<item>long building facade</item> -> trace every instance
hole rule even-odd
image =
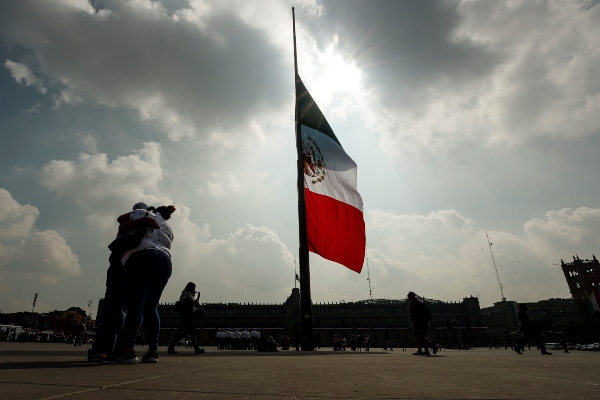
[[[536,302],[526,302],[528,309],[528,313],[533,324],[540,333],[553,332],[559,334],[567,334],[571,339],[576,340],[577,327],[581,326],[584,322],[584,318],[579,311],[576,302],[572,299],[553,298]],[[514,338],[514,334],[519,330],[519,324],[517,316],[518,309],[517,302],[513,301],[496,302],[492,307],[486,307],[482,309],[483,319],[483,323],[487,328],[487,332],[491,342],[498,343],[510,343]]]
[[[335,335],[349,338],[356,334],[370,336],[372,346],[380,346],[386,341],[395,346],[403,344],[411,346],[415,343],[408,314],[408,302],[404,300],[364,300],[353,302],[329,303],[313,303],[314,336],[320,346],[330,346]],[[300,311],[299,307],[300,291],[296,287],[285,302],[276,304],[232,303],[203,303],[204,315],[202,320],[197,321],[197,330],[200,342],[206,345],[214,344],[217,330],[229,328],[234,329],[258,329],[265,335],[273,336],[278,342],[282,337],[289,337],[292,341],[299,333]],[[480,346],[488,341],[483,321],[478,299],[472,296],[456,302],[445,302],[437,300],[426,300],[432,314],[431,328],[428,338],[449,346],[471,345]],[[160,304],[159,309],[161,324],[160,342],[165,343],[174,335],[179,323],[178,314],[173,311],[173,304]]]

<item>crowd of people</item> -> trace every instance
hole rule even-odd
[[[255,329],[235,329],[227,328],[225,329],[219,329],[216,334],[217,347],[221,350],[257,350],[258,348],[261,337],[261,333]]]
[[[106,364],[126,364],[138,362],[134,347],[140,328],[144,327],[147,353],[141,357],[141,362],[156,363],[160,322],[157,307],[164,289],[172,273],[171,246],[174,236],[171,228],[167,222],[176,210],[174,205],[153,207],[141,202],[135,204],[131,211],[120,216],[117,220],[119,224],[117,238],[108,246],[111,250],[107,275],[104,311],[99,321],[96,339],[88,353],[88,361],[100,360]],[[176,307],[180,317],[178,329],[168,345],[168,353],[177,354],[175,347],[183,338],[194,348],[197,355],[205,352],[197,343],[195,325],[196,319],[202,317],[203,311],[194,282],[189,282],[182,291]],[[217,332],[216,338],[219,349],[277,351],[277,344],[273,336],[263,337],[256,329],[222,329]],[[425,302],[412,291],[407,296],[409,303],[409,316],[412,322],[413,334],[417,344],[416,356],[429,356],[437,353],[440,347],[426,336],[431,319],[431,313]],[[534,341],[543,355],[550,355],[531,322],[527,313],[527,305],[521,304],[518,316],[522,340],[512,347],[519,355],[530,341]],[[370,351],[370,336],[353,335],[350,339],[351,351]],[[346,337],[334,335],[332,344],[335,351],[346,351]],[[75,346],[80,345],[85,332],[78,331],[74,339]],[[282,338],[282,349],[289,349],[290,338]],[[393,345],[385,340],[383,350],[393,351]],[[406,346],[402,343],[401,347],[405,352]],[[295,338],[296,349],[299,341]]]
[[[370,351],[370,337],[366,335],[362,336],[359,334],[350,336],[351,351],[363,351],[363,342],[365,351]],[[347,339],[346,337],[339,335],[334,335],[333,337],[332,346],[334,351],[346,351]]]

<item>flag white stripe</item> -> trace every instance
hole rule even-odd
[[[330,197],[359,209],[362,213],[363,209],[362,199],[357,190],[357,165],[346,153],[342,147],[328,136],[312,128],[302,125],[301,128],[303,146],[308,145],[311,149],[316,146],[324,164],[325,173],[321,170],[317,170],[315,176],[307,176],[305,173],[305,187],[312,192]]]

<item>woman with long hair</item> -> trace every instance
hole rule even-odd
[[[197,343],[195,323],[197,315],[198,317],[202,312],[202,308],[199,303],[200,292],[196,292],[196,284],[190,281],[185,287],[180,296],[179,303],[179,325],[177,330],[169,345],[168,352],[170,354],[177,354],[174,347],[181,339],[189,335],[191,342],[194,347],[196,354],[204,353],[204,349],[200,349]],[[196,298],[193,297],[197,294]]]

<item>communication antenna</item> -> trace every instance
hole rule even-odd
[[[34,297],[34,299],[32,309],[32,313],[33,315],[34,311],[38,295],[37,292]]]
[[[367,279],[369,284],[369,288],[370,300],[374,300],[372,298],[372,290],[370,276],[370,270],[368,262],[368,255],[366,258],[367,263],[368,277]]]
[[[490,251],[492,258],[495,270],[500,288],[501,292],[501,298],[504,303],[506,300],[506,299],[503,292],[503,287],[500,280],[497,268],[493,254],[492,249],[492,243],[487,233],[486,234],[487,240],[489,245]]]

